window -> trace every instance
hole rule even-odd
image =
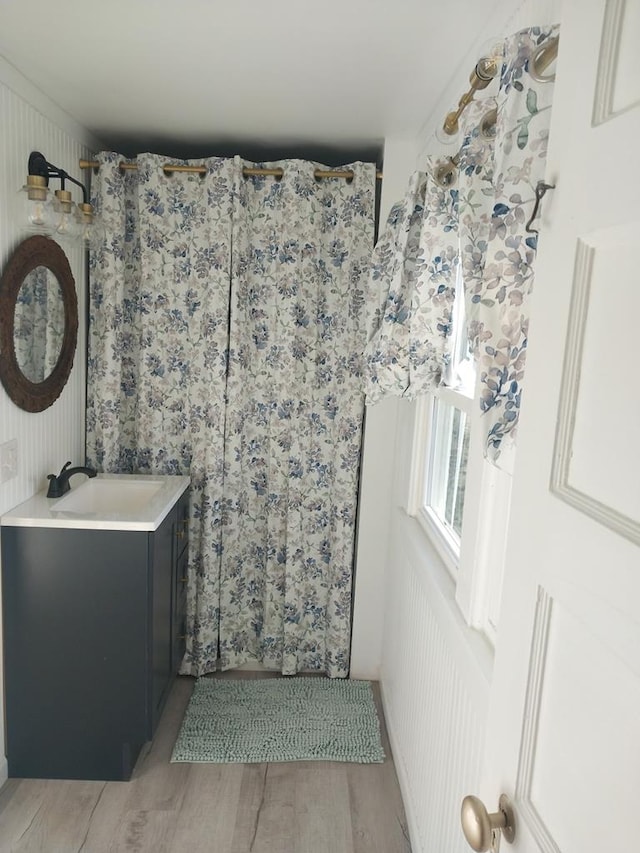
[[[450,571],[455,575],[459,559],[464,512],[470,440],[470,429],[475,381],[475,370],[468,343],[462,286],[460,277],[457,284],[453,316],[453,333],[451,339],[451,359],[442,385],[429,397],[420,400],[417,429],[421,450],[416,473],[418,483],[414,507],[414,512],[429,534],[434,534],[434,542],[441,552]]]
[[[431,543],[437,550],[455,585],[455,599],[467,623],[481,630],[491,642],[495,641],[500,603],[510,498],[511,476],[485,460],[483,450],[483,424],[476,396],[476,370],[468,344],[462,283],[459,279],[454,307],[450,363],[441,385],[429,395],[417,400],[414,432],[412,492],[408,510],[417,519]]]
[[[438,521],[458,543],[461,535],[469,439],[469,425],[466,412],[436,397],[434,404],[432,442],[425,506],[431,509]]]

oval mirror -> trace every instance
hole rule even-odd
[[[0,281],[0,379],[11,399],[25,411],[38,412],[48,408],[62,392],[71,371],[76,346],[78,322],[75,283],[66,255],[56,242],[43,236],[34,236],[22,241],[9,260]]]
[[[62,292],[57,278],[47,267],[38,266],[25,277],[16,297],[13,339],[17,362],[21,372],[31,383],[39,384],[49,377],[55,368],[61,353],[64,336],[64,306]]]

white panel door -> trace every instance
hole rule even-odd
[[[478,792],[490,811],[496,811],[501,792],[511,796],[516,810],[516,837],[512,849],[503,840],[501,849],[522,853],[627,853],[640,847],[636,812],[640,790],[640,252],[640,0],[568,0],[564,3],[546,180],[558,187],[544,197],[525,393],[515,473],[503,598],[498,635],[482,791]]]

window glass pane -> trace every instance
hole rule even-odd
[[[469,427],[465,413],[461,410],[440,400],[434,402],[434,425],[430,464],[430,474],[427,486],[426,504],[435,514],[444,527],[454,534],[459,543],[462,527],[466,474],[468,457]]]

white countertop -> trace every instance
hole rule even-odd
[[[120,474],[99,474],[97,479],[109,481],[109,486],[123,480],[123,495],[128,483],[159,484],[157,488],[143,506],[101,509],[97,511],[86,511],[80,508],[68,509],[59,506],[71,495],[78,499],[73,502],[76,506],[82,504],[82,488],[93,480],[86,480],[74,487],[61,498],[47,498],[45,490],[0,517],[0,524],[4,526],[143,531],[152,531],[158,528],[171,509],[190,484],[190,478],[186,476],[167,476]],[[115,489],[109,488],[112,495]]]

